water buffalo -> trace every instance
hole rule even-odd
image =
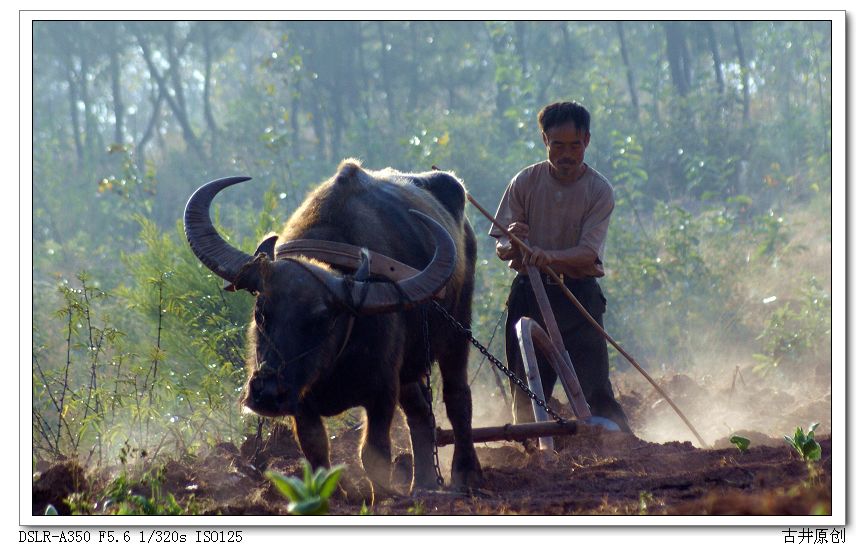
[[[335,175],[312,191],[285,225],[274,257],[275,236],[263,242],[254,256],[232,247],[216,233],[209,216],[210,203],[221,189],[249,178],[219,179],[203,186],[190,197],[185,214],[185,229],[193,252],[209,269],[230,283],[229,289],[246,289],[256,296],[254,316],[249,329],[248,379],[242,404],[264,416],[292,416],[298,444],[313,467],[330,465],[328,439],[322,417],[336,415],[357,405],[365,408],[366,424],[360,455],[366,474],[378,490],[390,491],[391,445],[389,433],[397,402],[403,408],[410,431],[414,464],[412,490],[437,488],[433,454],[434,436],[423,386],[428,352],[441,371],[443,401],[455,435],[451,483],[456,488],[476,487],[483,478],[471,437],[472,400],[467,380],[468,343],[436,311],[427,311],[428,336],[424,335],[422,303],[434,296],[462,324],[470,323],[476,248],[475,235],[464,214],[465,191],[460,181],[448,172],[403,173],[390,169],[369,172],[354,160],[343,160]],[[299,239],[353,244],[423,271],[394,284],[368,272],[366,260],[358,272],[304,256],[284,256],[278,249]]]

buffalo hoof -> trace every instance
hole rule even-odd
[[[400,492],[394,489],[388,485],[373,483],[372,485],[374,493],[374,497],[373,502],[380,501],[385,499],[389,499],[398,498],[403,496]]]
[[[395,487],[405,490],[409,489],[412,483],[413,463],[411,453],[400,453],[395,459],[392,466],[391,479],[391,484]]]
[[[451,484],[452,488],[462,491],[468,491],[480,488],[484,484],[483,474],[479,467],[462,470],[453,469],[451,477]]]
[[[339,483],[333,494],[333,498],[351,504],[361,505],[365,502],[368,507],[372,505],[374,498],[372,483],[365,477],[358,480],[344,480]]]
[[[422,483],[414,483],[410,490],[410,495],[415,496],[424,494],[429,493],[439,492],[441,489],[436,479],[428,482]]]

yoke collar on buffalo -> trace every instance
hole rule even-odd
[[[358,270],[362,263],[363,248],[354,245],[329,241],[309,239],[297,239],[285,243],[276,248],[275,259],[283,259],[302,256],[322,261],[334,266],[347,268],[353,271]],[[370,273],[397,282],[417,275],[419,271],[411,266],[376,252],[366,250],[369,260]],[[447,288],[443,288],[434,296],[438,299],[444,299]]]

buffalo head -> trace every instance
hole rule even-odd
[[[210,204],[218,192],[227,187],[250,179],[244,176],[214,180],[200,188],[189,198],[184,215],[185,232],[193,252],[204,265],[229,283],[228,290],[245,289],[256,297],[253,320],[250,325],[249,367],[251,372],[242,404],[257,413],[268,416],[293,415],[311,384],[337,360],[350,335],[355,316],[405,310],[431,298],[446,284],[454,271],[457,251],[453,239],[439,223],[421,212],[411,211],[433,238],[436,250],[429,264],[417,275],[395,283],[375,282],[362,275],[347,276],[320,262],[304,259],[273,259],[274,239],[266,239],[253,256],[229,245],[215,230],[209,215]]]

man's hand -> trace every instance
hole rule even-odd
[[[508,227],[508,233],[509,233],[517,237],[526,242],[524,239],[528,238],[529,232],[529,227],[527,224],[520,222],[513,222]]]
[[[521,255],[519,248],[506,236],[499,238],[496,247],[496,253],[500,260],[512,260],[519,259]],[[511,234],[519,238],[525,242],[529,232],[529,226],[521,222],[514,222],[509,225],[507,231]]]
[[[504,261],[512,260],[517,258],[521,255],[519,251],[510,241],[502,242],[501,241],[496,244],[496,254],[498,258]]]
[[[542,269],[552,263],[553,257],[546,251],[537,247],[531,247],[531,253],[524,262],[527,265],[537,267]]]

